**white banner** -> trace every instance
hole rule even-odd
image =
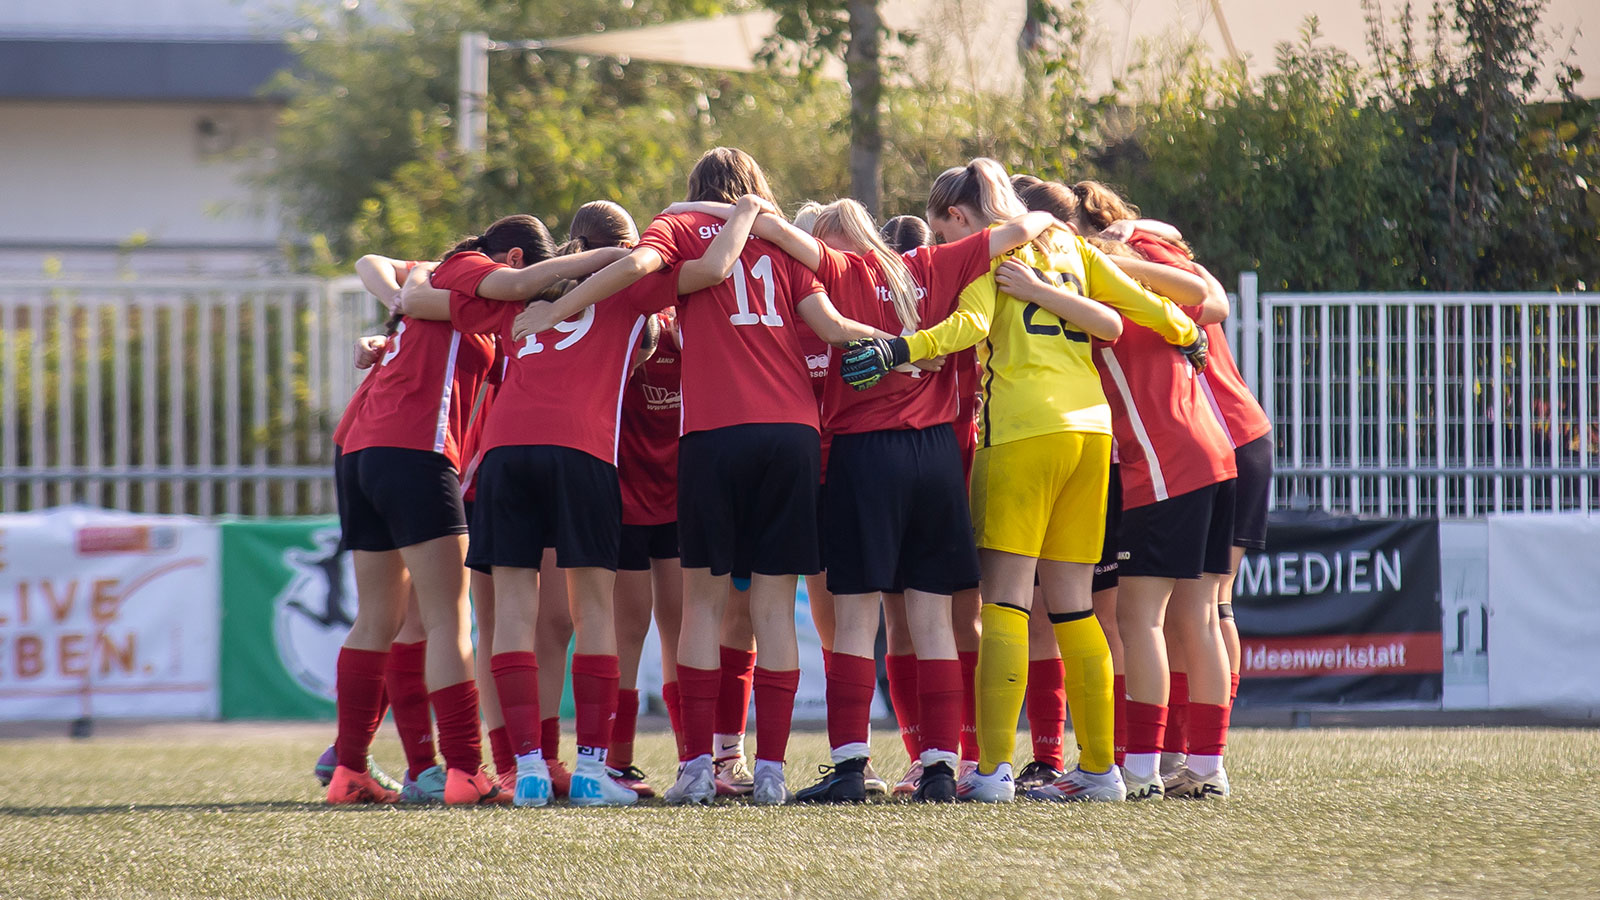
[[[1594,594],[1600,578],[1600,518],[1571,514],[1493,516],[1488,519],[1488,565],[1491,626],[1487,637],[1489,703],[1496,707],[1600,709],[1600,605]]]
[[[100,717],[216,717],[218,710],[220,591],[218,527],[203,521],[181,517],[156,517],[82,508],[64,508],[35,513],[0,515],[0,720]]]

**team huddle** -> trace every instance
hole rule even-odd
[[[983,158],[941,173],[931,187],[925,219],[902,215],[879,228],[855,200],[809,205],[785,220],[757,163],[741,150],[715,147],[689,173],[687,200],[666,208],[641,235],[625,210],[606,200],[580,207],[560,248],[535,216],[506,216],[430,263],[364,256],[356,270],[392,313],[386,332],[357,344],[356,365],[370,369],[336,429],[335,481],[344,544],[354,558],[359,611],[337,661],[338,738],[316,765],[330,802],[626,806],[657,792],[633,761],[641,649],[653,620],[661,639],[665,702],[678,747],[679,771],[661,795],[675,805],[743,795],[756,804],[859,802],[889,792],[921,801],[1111,801],[1228,796],[1223,755],[1240,662],[1229,598],[1242,548],[1264,546],[1271,461],[1270,421],[1246,388],[1220,330],[1229,298],[1171,225],[1143,218],[1104,184],[1044,182]],[[798,577],[805,577],[825,662],[829,762],[816,785],[791,793],[784,770],[800,667],[794,610]],[[868,739],[880,618],[886,623],[888,688],[910,766],[892,786],[873,770]],[[407,758],[398,783],[368,756],[376,728],[390,709]],[[570,771],[557,756],[568,645],[578,758]],[[1026,706],[1034,760],[1013,774],[1017,723]],[[751,697],[755,700],[753,765],[743,740]],[[480,739],[487,727],[495,775],[485,769]],[[1078,757],[1063,753],[1068,712]]]

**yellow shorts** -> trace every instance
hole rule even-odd
[[[977,547],[1055,561],[1094,564],[1100,560],[1103,552],[1108,482],[1112,441],[1111,435],[1063,431],[978,449],[973,463],[971,483],[971,508]]]

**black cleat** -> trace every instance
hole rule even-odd
[[[1064,772],[1046,763],[1036,760],[1025,766],[1017,776],[1015,782],[1016,791],[1020,793],[1024,792],[1028,789],[1052,784],[1062,777]]]
[[[912,799],[919,802],[955,802],[957,798],[957,787],[954,772],[947,763],[940,762],[924,768],[923,772]]]
[[[833,766],[818,766],[819,772],[824,776],[819,782],[795,794],[795,801],[803,803],[860,803],[866,800],[864,770],[867,764],[865,756],[845,760]]]

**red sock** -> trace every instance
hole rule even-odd
[[[1026,712],[1029,723],[1034,759],[1059,770],[1064,768],[1062,749],[1066,716],[1066,697],[1063,684],[1065,672],[1064,662],[1059,658],[1030,660],[1026,700]]]
[[[339,765],[364,773],[367,769],[367,757],[373,737],[383,714],[383,705],[387,651],[369,651],[345,647],[340,650],[336,664],[337,735],[336,750]]]
[[[618,656],[612,654],[573,654],[572,668],[575,714],[575,728],[578,746],[609,750],[613,721],[615,717],[620,675]]]
[[[1230,708],[1225,705],[1191,703],[1188,709],[1189,753],[1202,756],[1218,756],[1223,755],[1230,718]]]
[[[1114,743],[1114,760],[1119,765],[1123,764],[1126,755],[1128,721],[1126,687],[1125,675],[1113,675]]]
[[[679,761],[686,761],[712,753],[714,726],[721,674],[719,669],[698,669],[679,662],[678,671],[683,723],[683,745]]]
[[[559,758],[560,736],[560,721],[558,715],[541,719],[540,724],[540,746],[543,757],[547,760],[554,761]]]
[[[785,759],[786,751],[792,725],[793,711],[800,675],[799,670],[773,670],[757,667],[754,674],[754,692],[756,703],[756,759],[782,763]]]
[[[978,761],[975,698],[975,677],[978,653],[974,651],[958,651],[958,658],[961,671],[962,687],[963,692],[961,710],[960,752],[962,760]]]
[[[1167,718],[1167,709],[1164,705],[1148,704],[1127,700],[1128,718],[1128,739],[1126,751],[1129,754],[1157,753],[1161,750]]]
[[[440,750],[447,769],[456,769],[472,775],[482,770],[481,725],[478,694],[475,680],[469,679],[428,694],[438,726]]]
[[[408,766],[408,773],[414,781],[425,770],[437,764],[429,702],[429,694],[424,677],[426,641],[414,643],[392,643],[385,671],[385,687]]]
[[[538,667],[535,653],[527,651],[495,653],[491,658],[491,669],[505,721],[505,729],[512,754],[519,756],[540,749],[539,737],[540,709],[538,686]]]
[[[914,762],[919,758],[921,747],[918,724],[918,661],[914,655],[887,655],[886,664],[890,695],[901,737],[909,758]]]
[[[932,659],[917,661],[918,672],[920,740],[922,750],[954,753],[958,751],[962,734],[961,703],[963,692],[961,665],[957,660]]]
[[[610,743],[611,750],[608,756],[609,765],[616,769],[624,769],[631,765],[633,760],[633,747],[636,734],[640,692],[636,689],[618,689],[616,712]]]
[[[1237,697],[1240,679],[1240,672],[1230,672],[1230,705],[1235,701]]]
[[[515,771],[516,765],[515,757],[509,736],[505,727],[501,727],[490,730],[488,734],[494,764],[497,775]]]
[[[824,664],[824,672],[827,672],[831,664],[832,650],[825,646],[820,648]]]
[[[834,652],[831,656],[831,666],[827,672],[825,697],[828,735],[830,747],[837,749],[848,744],[866,744],[869,738],[870,710],[876,684],[876,668],[874,659]],[[758,722],[761,707],[758,702]],[[792,699],[789,708],[792,714]]]
[[[1166,753],[1187,753],[1186,736],[1187,713],[1189,706],[1189,688],[1187,674],[1183,672],[1170,672],[1170,683],[1167,722],[1162,749]]]
[[[720,651],[719,690],[716,707],[714,732],[720,734],[744,734],[746,730],[748,709],[751,699],[756,652],[721,646]]]
[[[680,688],[677,681],[664,682],[663,689],[663,701],[666,707],[669,718],[669,723],[674,735],[679,761],[687,759],[684,740],[685,736]]]

